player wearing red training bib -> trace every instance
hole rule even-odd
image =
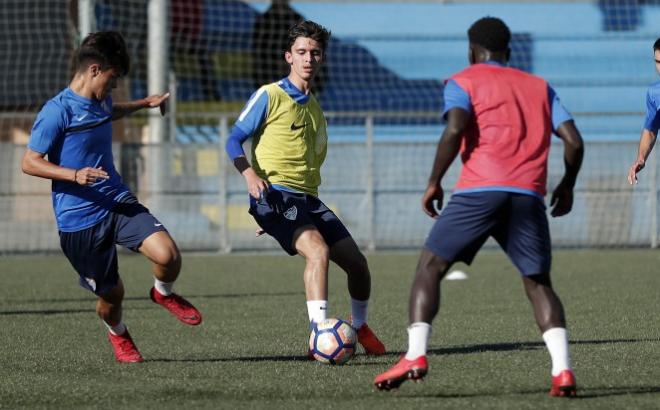
[[[431,323],[439,310],[440,282],[454,262],[461,261],[469,264],[485,241],[493,236],[521,273],[526,293],[532,304],[536,320],[552,359],[552,396],[575,396],[576,388],[568,351],[568,340],[563,307],[552,287],[550,278],[551,246],[544,197],[546,192],[547,162],[551,133],[556,133],[564,142],[565,175],[553,192],[551,202],[553,216],[562,216],[571,211],[573,200],[573,189],[583,156],[582,139],[570,115],[562,106],[553,90],[543,79],[506,66],[510,54],[509,43],[511,36],[509,29],[499,18],[486,17],[475,22],[468,31],[470,67],[453,76],[447,83],[444,94],[447,126],[439,143],[429,184],[422,199],[423,209],[428,215],[437,219],[424,245],[411,291],[409,304],[408,351],[395,366],[374,378],[375,387],[385,390],[396,388],[405,380],[423,378],[429,370],[426,355]],[[459,151],[463,165],[460,177],[450,200],[439,216],[434,206],[441,208],[444,194],[441,184],[442,178]]]

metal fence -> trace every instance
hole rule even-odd
[[[383,114],[353,113],[352,118],[362,118],[351,125],[334,124],[332,113],[330,119],[328,156],[322,171],[321,199],[340,216],[360,245],[365,249],[418,248],[434,222],[421,212],[420,201],[429,174],[441,125],[421,125],[419,121],[404,125],[380,124]],[[232,114],[225,114],[216,122],[217,137],[202,143],[114,144],[115,163],[126,183],[168,228],[181,248],[188,251],[217,251],[278,249],[277,243],[269,237],[254,237],[256,225],[247,211],[248,199],[244,181],[225,157],[224,144]],[[657,208],[657,164],[654,155],[640,177],[640,183],[632,188],[626,181],[627,168],[636,155],[637,143],[633,141],[587,141],[585,161],[577,185],[573,212],[564,218],[551,218],[551,232],[555,246],[572,247],[607,247],[658,246]],[[25,146],[2,142],[0,151],[0,253],[53,251],[60,248],[50,200],[50,181],[21,174],[20,162]],[[549,192],[563,176],[563,148],[558,140],[552,144],[549,162]],[[443,184],[449,193],[457,178],[460,167],[458,159],[449,170]]]

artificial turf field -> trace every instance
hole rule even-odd
[[[94,314],[94,296],[78,286],[76,277],[64,256],[0,256],[0,408],[190,408],[382,408],[393,409],[444,408],[660,408],[660,251],[647,250],[555,251],[553,273],[555,286],[563,300],[571,333],[571,349],[579,390],[577,399],[549,398],[549,360],[517,274],[503,254],[496,251],[481,252],[471,267],[459,266],[469,274],[469,280],[443,283],[442,309],[434,324],[429,355],[430,373],[423,383],[404,383],[397,392],[377,392],[372,386],[373,377],[395,362],[406,346],[407,300],[417,253],[379,253],[368,255],[373,277],[370,323],[390,351],[384,357],[367,357],[360,353],[345,366],[334,367],[306,361],[307,319],[301,275],[303,264],[299,257],[256,255],[200,256],[184,255],[184,269],[176,290],[190,299],[204,313],[204,322],[198,327],[184,326],[146,296],[151,285],[148,263],[139,256],[120,254],[120,270],[126,286],[124,320],[147,362],[140,364],[115,364],[103,326]],[[346,318],[350,312],[344,274],[333,266],[330,275],[330,315]]]

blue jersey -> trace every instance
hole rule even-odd
[[[466,91],[461,88],[454,80],[449,80],[446,85],[444,91],[444,107],[443,116],[452,108],[460,108],[470,113],[473,113],[472,105],[470,98]],[[564,122],[572,119],[571,115],[562,104],[554,89],[548,85],[548,92],[552,118],[553,132]],[[486,64],[500,65],[500,64],[489,60]]]
[[[654,133],[655,135],[660,128],[660,115],[659,111],[660,107],[660,80],[648,87],[646,98],[646,102],[647,112],[644,125],[645,129]]]
[[[112,128],[111,124],[112,100],[109,95],[104,101],[88,99],[75,94],[71,89],[67,88],[46,103],[39,113],[33,127],[27,147],[33,151],[46,155],[49,162],[65,168],[80,169],[86,167],[103,168],[109,175],[108,179],[102,179],[89,186],[83,186],[71,181],[52,180],[52,202],[59,230],[65,232],[74,232],[93,226],[105,218],[112,206],[128,192],[128,188],[123,184],[120,176],[114,167],[112,151]]]

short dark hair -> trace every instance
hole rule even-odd
[[[319,43],[324,53],[325,53],[331,34],[331,32],[319,24],[310,20],[306,20],[298,23],[289,29],[286,51],[290,51],[297,38],[302,37],[311,38]]]
[[[102,31],[89,34],[82,42],[75,54],[74,60],[75,70],[78,71],[83,70],[93,63],[99,63],[102,70],[113,68],[118,71],[121,76],[126,75],[130,68],[130,60],[125,42],[121,34],[116,31]]]
[[[501,19],[493,17],[483,17],[475,22],[469,29],[468,34],[469,42],[483,47],[490,51],[497,52],[502,52],[508,49],[511,38],[511,33],[508,27]]]
[[[653,46],[653,50],[655,51],[656,50],[660,50],[660,38],[658,38],[655,42]]]

